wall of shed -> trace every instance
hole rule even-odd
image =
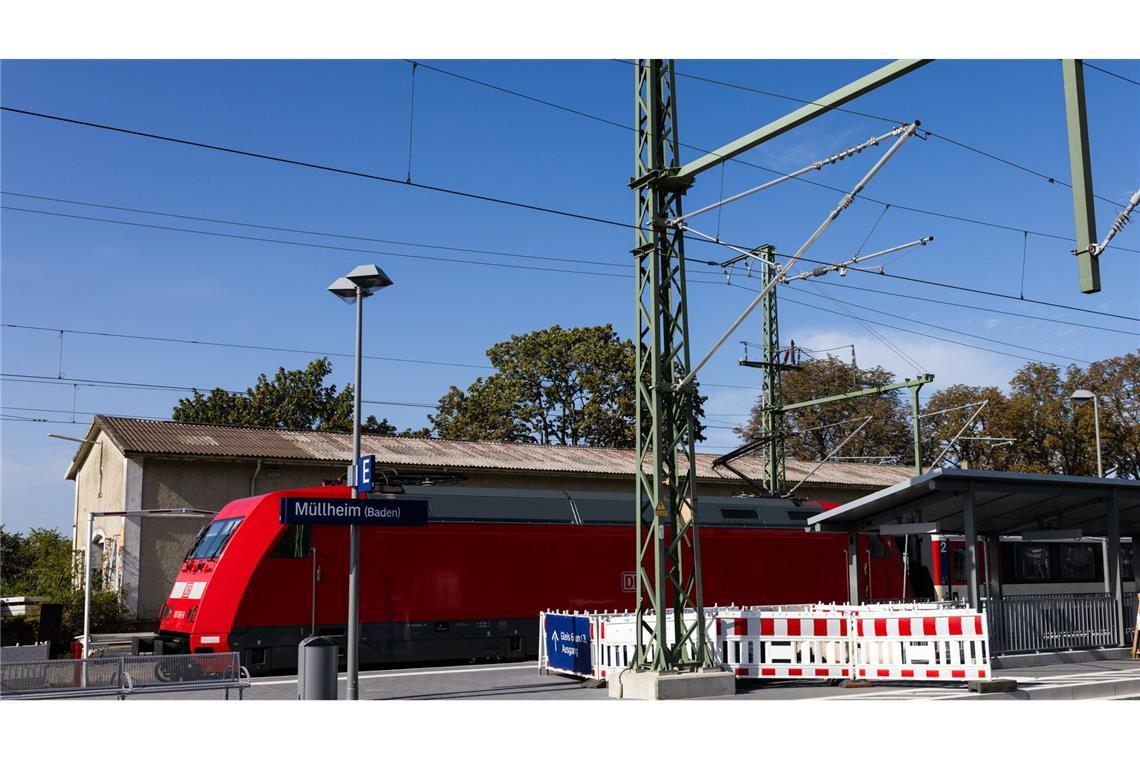
[[[182,562],[191,545],[208,518],[188,517],[163,517],[141,520],[139,576],[141,580],[138,590],[138,617],[143,620],[157,620],[160,609],[169,595]]]
[[[88,515],[93,512],[124,511],[125,507],[125,458],[102,430],[95,440],[103,444],[92,447],[82,467],[76,474],[75,521],[73,527],[73,547],[81,563],[89,542],[87,531]],[[93,556],[93,570],[103,567],[105,585],[118,590],[122,579],[136,562],[136,558],[127,556],[126,521],[121,517],[97,517],[93,526],[95,536],[103,535],[102,550]]]

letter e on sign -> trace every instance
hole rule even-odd
[[[375,455],[361,456],[357,463],[357,484],[358,492],[364,493],[372,491],[373,486],[373,477],[375,462]]]

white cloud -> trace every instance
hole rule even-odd
[[[883,334],[904,353],[923,368],[935,375],[936,379],[931,385],[935,390],[959,383],[978,386],[996,386],[1004,389],[1008,381],[1024,361],[944,342],[918,338],[900,337],[896,331],[883,329]],[[917,371],[876,338],[865,332],[851,332],[839,330],[808,330],[794,333],[797,344],[810,348],[856,343],[857,363],[862,367],[881,366],[893,372],[898,378],[915,377]],[[834,354],[843,361],[850,361],[849,349],[842,349]]]

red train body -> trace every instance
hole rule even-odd
[[[537,613],[543,609],[632,609],[634,553],[627,498],[620,494],[578,494],[445,488],[408,488],[417,497],[432,500],[431,523],[417,528],[363,528],[361,532],[361,663],[367,665],[400,662],[535,656],[537,648]],[[342,638],[347,614],[347,529],[341,526],[284,527],[278,520],[282,496],[348,498],[348,488],[322,488],[273,493],[234,501],[221,510],[187,556],[161,615],[159,638],[161,651],[238,651],[253,673],[295,668],[297,643],[312,632]],[[790,500],[703,498],[701,535],[705,603],[770,604],[847,599],[846,535],[804,533],[801,521],[819,510]],[[862,538],[860,570],[863,588],[902,589],[901,561],[893,543],[880,544]]]

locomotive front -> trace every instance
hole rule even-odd
[[[244,514],[230,514],[239,502],[229,506],[205,527],[188,553],[178,573],[169,598],[160,611],[159,634],[156,643],[156,653],[172,654],[179,653],[202,653],[230,651],[227,641],[226,631],[204,631],[197,624],[200,610],[224,555],[245,518]],[[212,602],[224,603],[219,592],[210,593]]]

